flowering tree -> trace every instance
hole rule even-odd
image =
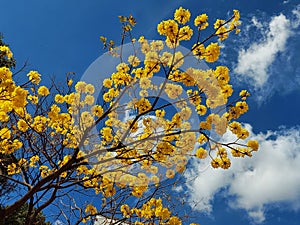
[[[235,120],[248,110],[246,100],[250,93],[243,89],[235,99],[231,99],[233,88],[229,83],[230,77],[227,66],[218,66],[214,69],[199,67],[203,62],[213,63],[218,60],[221,48],[216,39],[220,42],[224,41],[232,31],[238,32],[240,14],[236,9],[228,20],[216,20],[212,34],[203,39],[201,34],[208,26],[208,17],[205,13],[195,17],[194,24],[190,24],[190,12],[181,7],[175,11],[173,19],[163,21],[157,25],[158,33],[166,38],[162,40],[150,41],[141,36],[137,41],[130,33],[136,22],[133,17],[119,16],[122,26],[122,38],[120,47],[115,47],[114,42],[104,37],[99,38],[110,52],[106,55],[118,60],[117,68],[98,86],[82,80],[73,85],[72,73],[66,76],[66,83],[64,87],[57,86],[55,82],[47,86],[41,85],[41,75],[36,71],[30,71],[27,75],[29,80],[21,84],[16,82],[10,68],[3,64],[0,70],[1,77],[0,88],[0,119],[1,123],[0,140],[1,165],[6,170],[0,176],[14,186],[18,192],[1,196],[1,200],[6,202],[6,207],[0,211],[3,220],[25,204],[29,205],[25,224],[31,224],[40,211],[50,206],[57,214],[57,218],[69,224],[91,223],[100,218],[105,218],[107,223],[162,224],[182,224],[182,214],[176,211],[176,204],[172,204],[172,198],[166,197],[179,174],[184,172],[190,158],[203,159],[209,157],[213,168],[227,169],[231,166],[230,158],[249,156],[258,149],[258,141],[246,139],[250,133]],[[222,142],[220,138],[228,129],[236,135],[236,140],[229,143]],[[7,46],[1,45],[0,53],[9,61],[13,55]],[[184,41],[191,46],[188,50],[179,45]],[[131,50],[129,55],[124,41],[128,39]],[[189,66],[191,61],[196,62],[193,66]]]

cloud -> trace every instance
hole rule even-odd
[[[300,24],[300,3],[296,8],[292,10],[292,14],[294,15],[294,20],[293,18],[292,24],[293,28],[298,28]]]
[[[263,24],[259,21],[257,19],[254,15],[251,20],[252,24],[256,27],[260,29],[262,29],[263,28]]]
[[[124,222],[123,223],[118,221],[119,220],[114,220],[101,216],[96,216],[96,221],[95,219],[94,225],[100,225],[115,224],[124,225],[128,225],[128,223]]]
[[[217,170],[210,168],[204,171],[203,166],[209,162],[205,162],[193,161],[193,167],[185,173],[187,179],[197,176],[194,180],[187,184],[190,201],[192,205],[196,205],[196,209],[205,213],[211,213],[213,210],[213,199],[220,195],[228,198],[228,204],[231,208],[244,209],[252,220],[257,223],[261,223],[266,219],[265,214],[269,206],[275,207],[277,206],[288,205],[290,209],[299,210],[300,198],[300,133],[299,128],[287,129],[281,129],[277,131],[269,131],[265,133],[256,134],[252,132],[252,127],[248,124],[244,124],[250,131],[250,139],[257,139],[260,143],[260,150],[254,154],[252,158],[232,158],[232,167],[228,170]],[[223,141],[228,142],[234,140],[234,136],[229,132],[225,134]]]
[[[289,0],[286,0],[282,2],[284,3],[282,4],[286,4],[290,2]]]
[[[54,225],[63,225],[64,223],[62,221],[58,220],[57,219],[54,223]]]
[[[247,49],[241,49],[238,54],[238,62],[235,71],[236,73],[244,76],[245,77],[250,78],[254,81],[256,86],[260,87],[264,85],[268,79],[269,75],[268,70],[271,65],[274,61],[277,54],[284,51],[286,46],[286,42],[291,35],[290,21],[286,17],[285,15],[281,14],[280,15],[273,17],[268,25],[268,27],[264,34],[262,39],[252,43]],[[255,27],[262,29],[262,23],[258,21],[256,17],[252,17],[252,22]]]

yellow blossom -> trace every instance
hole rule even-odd
[[[214,62],[219,58],[220,52],[220,46],[216,43],[212,43],[206,47],[205,52],[205,60],[208,62]]]
[[[10,139],[11,135],[11,131],[6,127],[2,128],[0,131],[0,135],[1,139]]]
[[[77,82],[75,86],[75,90],[80,93],[84,93],[86,89],[85,90],[86,86],[86,83],[82,81],[78,81],[80,82]]]
[[[172,178],[176,175],[175,174],[174,170],[167,170],[166,173],[166,177],[168,178]]]
[[[0,46],[0,51],[3,52],[4,52],[4,54],[8,57],[6,58],[11,59],[13,55],[13,54],[9,48],[8,46]]]
[[[29,126],[28,125],[28,124],[25,120],[21,119],[20,119],[17,124],[19,130],[23,132],[26,132],[27,131]]]
[[[94,93],[94,86],[91,84],[87,84],[85,87],[85,93],[92,94]]]
[[[97,211],[96,207],[90,204],[89,203],[86,207],[85,211],[88,215],[89,214],[93,215],[97,213]]]
[[[206,158],[208,154],[207,155],[207,151],[203,148],[201,147],[197,149],[196,152],[196,156],[201,159],[202,159]]]
[[[174,19],[181,24],[184,24],[188,22],[190,18],[190,14],[191,15],[189,11],[190,10],[184,9],[181,7],[177,9],[176,10],[174,14]]]
[[[46,86],[42,86],[38,88],[38,94],[44,96],[50,95],[48,94],[50,93],[47,87]]]
[[[138,66],[140,63],[140,61],[138,57],[133,55],[130,55],[128,58],[128,60],[129,64],[133,66],[134,67]]]
[[[98,117],[102,116],[103,112],[103,108],[102,107],[98,105],[94,105],[91,109],[91,111],[93,115]]]
[[[26,75],[28,76],[30,81],[34,84],[38,84],[37,85],[39,84],[41,80],[40,76],[42,76],[36,71],[31,71]]]
[[[60,103],[60,104],[64,102],[64,97],[62,95],[58,94],[56,94],[55,97],[55,99],[54,99],[56,103]]]
[[[37,155],[35,155],[31,157],[30,160],[29,166],[32,167],[36,167],[35,163],[38,161],[39,161],[39,156]]]
[[[208,25],[207,19],[208,21],[208,16],[205,14],[200,14],[202,15],[197,16],[194,21],[194,25],[198,27],[199,30],[201,30],[205,29]]]
[[[258,150],[259,145],[257,140],[250,140],[247,142],[247,146],[253,150],[255,151]]]

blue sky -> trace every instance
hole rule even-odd
[[[259,139],[262,149],[250,160],[235,161],[231,171],[219,171],[206,169],[206,162],[194,162],[191,170],[186,173],[187,179],[196,171],[198,178],[187,186],[188,199],[202,200],[195,208],[198,222],[204,225],[235,224],[298,224],[300,220],[300,146],[300,38],[300,2],[295,0],[253,0],[249,1],[217,0],[213,1],[201,0],[179,1],[146,1],[122,0],[106,1],[92,0],[86,1],[72,0],[62,1],[58,0],[46,1],[31,0],[27,1],[1,1],[1,9],[0,31],[5,35],[4,41],[10,44],[19,67],[28,59],[29,64],[28,69],[38,70],[46,80],[53,75],[59,80],[64,78],[67,72],[74,71],[79,78],[93,61],[104,52],[98,38],[101,34],[117,41],[121,37],[117,15],[134,15],[138,23],[134,31],[135,36],[144,35],[149,39],[157,39],[156,24],[163,19],[169,19],[177,7],[182,6],[191,10],[192,15],[207,13],[211,19],[224,18],[234,9],[241,10],[242,32],[226,41],[220,61],[231,69],[232,81],[237,89],[248,88],[252,93],[249,112],[240,119],[251,129],[251,137]],[[224,139],[231,139],[228,134]]]

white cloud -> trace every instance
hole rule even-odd
[[[57,219],[54,223],[54,225],[63,225],[64,223],[62,221],[58,220]]]
[[[287,19],[285,15],[281,14],[280,15],[273,17],[268,26],[267,31],[264,31],[263,38],[257,41],[252,43],[247,49],[242,49],[239,51],[238,62],[235,71],[236,73],[252,79],[257,87],[263,86],[268,79],[269,76],[268,69],[275,59],[277,54],[285,50],[286,43],[288,39],[291,35],[290,20]],[[253,25],[261,30],[262,30],[262,23],[257,20],[254,16],[252,20]]]
[[[246,124],[251,133],[250,138],[260,141],[260,150],[254,154],[252,158],[232,158],[232,167],[228,170],[217,170],[210,168],[203,172],[202,167],[208,162],[194,162],[191,170],[187,171],[186,178],[190,178],[197,174],[197,178],[188,184],[189,196],[193,202],[197,202],[196,209],[209,214],[213,209],[213,200],[217,194],[221,194],[227,197],[231,197],[228,205],[232,208],[237,208],[246,210],[248,214],[256,223],[262,223],[265,219],[265,212],[271,204],[277,206],[283,203],[287,204],[292,210],[298,210],[300,202],[300,133],[299,129],[292,129],[276,131],[270,131],[265,134],[254,134],[250,125]],[[224,136],[224,141],[228,141],[233,140],[233,135],[229,133]],[[200,167],[201,172],[197,173]]]
[[[298,28],[300,25],[300,3],[296,8],[292,10],[292,14],[293,14],[295,18],[293,19],[292,24],[293,28]]]
[[[261,223],[265,221],[265,217],[264,213],[260,208],[259,210],[253,211],[249,211],[248,213],[251,218],[257,223]]]
[[[106,218],[102,216],[97,216],[95,221],[94,224],[95,225],[102,225],[115,224],[119,221],[116,220],[114,220],[107,218]],[[127,223],[119,223],[117,224],[123,225],[127,225]]]
[[[259,21],[257,19],[254,15],[251,20],[251,21],[255,27],[259,28],[259,29],[263,28],[263,24]]]

